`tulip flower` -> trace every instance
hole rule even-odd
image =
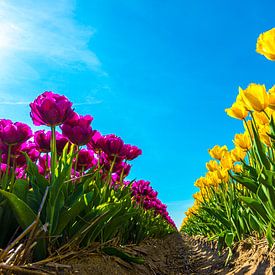
[[[82,149],[78,152],[77,163],[77,167],[76,165],[77,171],[84,171],[97,165],[97,160],[93,151],[92,150]]]
[[[115,158],[118,160],[118,158],[121,159],[125,158],[126,154],[126,149],[122,140],[122,139],[112,134],[108,135],[106,135],[100,140],[102,148],[102,150],[106,153],[108,157],[112,160]]]
[[[259,53],[263,55],[268,59],[274,61],[275,59],[275,28],[273,28],[259,35],[258,40],[257,38],[256,51]]]
[[[102,147],[101,144],[102,140],[102,136],[100,132],[96,130],[94,130],[94,133],[91,139],[87,144],[87,148],[92,150],[96,152],[100,151]]]
[[[269,103],[268,107],[274,111],[275,109],[275,84],[273,87],[268,90],[269,98]]]
[[[256,122],[257,126],[262,126],[269,125],[269,119],[265,113],[261,112],[255,112],[253,115],[254,118]]]
[[[44,155],[39,157],[38,162],[38,169],[39,173],[43,175],[47,175],[50,170],[50,165],[51,159],[49,155],[47,154]]]
[[[214,160],[210,160],[207,164],[206,162],[206,168],[209,169],[207,170],[212,172],[218,169],[219,167],[219,166],[218,162]]]
[[[3,122],[0,128],[0,138],[3,143],[7,145],[14,145],[22,143],[26,141],[32,136],[32,132],[30,127],[26,124],[19,122],[12,123],[11,121],[6,120],[4,124]]]
[[[269,125],[268,125],[261,127],[259,130],[259,135],[260,139],[266,146],[271,147],[272,143],[271,142],[270,136],[268,134],[270,133],[270,129]]]
[[[251,148],[251,141],[249,136],[246,131],[245,133],[241,134],[236,134],[234,138],[233,142],[237,148],[238,147],[239,147],[244,150],[247,151]]]
[[[37,97],[30,105],[31,110],[30,114],[33,121],[34,125],[39,126],[41,125],[52,126],[50,127],[60,125],[66,121],[66,120],[71,118],[74,113],[72,107],[72,103],[65,96],[56,94],[50,91],[47,91]]]
[[[201,178],[197,179],[194,185],[195,186],[199,188],[201,188],[205,187],[205,183],[206,179],[203,177],[199,177]]]
[[[38,159],[40,154],[38,149],[35,143],[31,142],[32,141],[28,141],[24,143],[20,145],[21,146],[17,149],[18,151],[17,155],[15,155],[15,159],[17,167],[18,166],[22,166],[26,165],[26,158],[24,154],[22,153],[27,153],[27,154],[32,161],[34,162]]]
[[[232,158],[234,162],[240,161],[244,159],[246,155],[246,151],[245,151],[239,147],[235,147],[237,148],[232,149],[230,152]]]
[[[217,171],[210,172],[210,171],[206,173],[206,177],[205,175],[208,184],[209,186],[213,186],[216,187],[222,182],[218,175],[218,171],[216,170]]]
[[[113,171],[113,172],[117,173],[119,175],[123,176],[123,178],[127,176],[128,176],[129,173],[131,168],[131,165],[128,164],[124,162],[117,162],[114,164]]]
[[[221,169],[217,171],[217,176],[222,182],[227,183],[229,180],[229,176],[228,169]]]
[[[241,164],[235,164],[232,170],[233,170],[234,173],[241,173],[243,170],[243,168]]]
[[[46,131],[43,130],[39,130],[34,133],[34,141],[38,148],[40,152],[47,153],[48,153],[51,151],[50,146],[51,138],[52,134],[51,131],[44,132]],[[64,148],[68,141],[68,139],[64,136],[58,132],[55,132],[56,140],[56,144],[57,154],[60,155],[61,155]]]
[[[248,113],[248,112],[244,106],[239,103],[235,102],[237,103],[235,103],[230,107],[232,108],[230,108],[225,109],[226,114],[234,118],[241,119],[239,120],[243,120],[247,117]]]
[[[211,157],[215,159],[220,160],[224,154],[224,153],[228,151],[227,146],[225,146],[225,145],[221,147],[217,145],[216,144],[213,148],[208,150],[209,153]]]
[[[126,144],[124,145],[125,155],[125,159],[129,160],[133,160],[134,159],[140,155],[142,154],[141,148],[140,150],[138,147],[130,145],[131,144]]]
[[[89,143],[92,137],[95,132],[92,129],[90,125],[93,119],[90,115],[82,116],[75,113],[73,117],[61,126],[62,134],[69,139],[72,143],[77,145],[80,146]]]
[[[221,159],[221,166],[223,169],[227,169],[228,170],[232,169],[233,165],[233,160],[230,152],[226,152]]]
[[[256,111],[260,112],[265,110],[268,107],[269,103],[269,96],[267,92],[266,91],[265,85],[261,85],[252,83],[244,90],[241,90],[241,94],[244,101],[250,112],[251,111]]]

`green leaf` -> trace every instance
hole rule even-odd
[[[271,221],[268,225],[266,232],[266,236],[268,243],[270,249],[273,245],[274,241],[272,234],[272,226]]]
[[[88,206],[91,202],[93,198],[93,193],[91,192],[88,193],[83,195],[79,197],[79,198],[73,205],[68,208],[63,208],[60,214],[60,216],[57,227],[54,233],[52,234],[57,235],[61,234],[65,227],[77,217],[87,206],[88,209]]]
[[[259,184],[258,186],[257,182],[251,178],[244,176],[239,176],[230,174],[231,177],[235,180],[243,185],[247,188],[254,193],[256,193],[258,189]]]
[[[7,200],[15,216],[17,221],[22,228],[25,229],[34,222],[34,221],[37,217],[37,216],[27,204],[16,196],[17,195],[1,190],[0,191],[0,192]],[[37,259],[40,259],[46,257],[46,240],[43,238],[37,241],[37,249],[35,249],[35,255]],[[39,219],[39,227],[42,227],[42,223]]]
[[[120,249],[113,247],[105,247],[101,249],[103,250],[102,251],[108,255],[113,256],[119,257],[120,258],[125,261],[130,263],[132,262],[138,264],[144,264],[144,259],[140,257],[136,257],[129,254],[120,250]]]
[[[254,147],[256,152],[262,165],[267,169],[271,168],[270,167],[270,163],[264,151],[263,146],[261,142],[259,137],[258,132],[253,123],[252,124],[252,129],[254,137],[254,142],[255,140]]]
[[[27,180],[19,179],[17,179],[14,184],[13,191],[14,194],[19,198],[25,202],[27,201],[27,196],[29,189],[29,184]]]
[[[267,213],[265,209],[261,203],[257,200],[253,198],[249,197],[240,196],[240,199],[246,204],[253,210],[260,215],[261,218],[266,221],[269,221],[269,219],[267,215]]]
[[[226,232],[225,238],[225,242],[228,247],[231,247],[234,241],[234,234],[232,232],[228,232],[227,234]]]

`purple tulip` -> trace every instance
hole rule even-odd
[[[73,115],[72,103],[63,95],[54,94],[52,91],[47,91],[37,97],[30,105],[31,110],[30,114],[33,121],[34,125],[38,126],[43,125],[51,126],[55,126],[59,125],[63,123]]]
[[[18,151],[17,155],[15,157],[16,165],[21,167],[22,166],[26,165],[26,159],[24,154],[22,152],[27,153],[27,154],[33,162],[36,162],[38,159],[40,154],[37,147],[35,143],[29,141],[19,145],[21,146],[17,149]]]
[[[97,158],[96,160],[93,150],[81,149],[78,154],[77,166],[77,170],[80,171],[86,170],[92,168],[92,167],[97,165]]]
[[[129,160],[133,160],[134,159],[140,155],[142,154],[142,150],[137,147],[138,146],[133,146],[129,144],[125,144],[124,147],[126,154],[125,159]]]
[[[115,157],[116,159],[117,160],[121,160],[124,158],[125,158],[126,153],[124,145],[124,143],[121,138],[120,138],[113,134],[103,136],[100,140],[99,138],[99,144],[101,145],[102,149],[107,155],[110,160],[113,160]]]
[[[50,149],[50,145],[51,137],[52,132],[50,131],[45,132],[45,130],[39,130],[34,133],[34,141],[38,148],[39,148],[40,152],[47,153],[51,151]],[[55,132],[56,140],[56,144],[57,154],[60,155],[68,141],[68,139],[64,136],[58,132]]]
[[[49,155],[47,154],[44,155],[39,157],[38,162],[38,169],[39,173],[43,175],[47,175],[50,170],[50,162],[51,160]]]
[[[132,166],[124,162],[118,162],[117,164],[116,162],[113,168],[113,171],[112,172],[119,174],[117,175],[122,175],[123,177],[124,178],[129,175],[131,167]]]
[[[94,133],[90,125],[93,119],[90,115],[82,116],[75,113],[75,114],[72,119],[69,120],[60,127],[64,136],[65,136],[73,143],[79,146],[87,144],[91,139]]]
[[[102,147],[101,145],[103,140],[101,139],[103,138],[99,131],[95,130],[94,129],[94,133],[91,139],[87,144],[87,148],[92,150],[96,152],[100,152]]]
[[[11,120],[6,123],[1,125],[0,130],[0,138],[2,142],[3,143],[7,145],[14,145],[22,143],[26,141],[32,136],[32,132],[30,127],[26,124],[19,122],[15,122],[14,124]]]
[[[168,212],[167,211],[167,206],[160,201],[157,197],[157,192],[153,190],[154,189],[150,186],[150,182],[142,180],[141,180],[133,182],[131,187],[132,191],[132,195],[136,203],[140,204],[147,210],[151,209],[154,210],[154,214],[156,215],[160,215],[170,224],[174,227],[176,227],[174,222],[173,221],[169,216]]]

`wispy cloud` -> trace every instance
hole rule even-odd
[[[26,102],[22,101],[23,102],[17,101],[12,102],[14,101],[0,101],[0,105],[28,105],[29,103],[30,102]]]
[[[89,49],[88,44],[94,33],[93,28],[88,28],[76,22],[74,18],[74,1],[68,0],[60,0],[34,1],[24,0],[20,1],[12,0],[0,0],[0,82],[11,81],[15,81],[39,79],[40,75],[34,65],[37,60],[42,60],[47,64],[54,64],[61,67],[68,66],[78,68],[85,67],[92,70],[100,71],[100,62],[95,53]]]
[[[96,98],[97,97],[92,97],[88,96],[90,97],[86,97],[85,101],[81,102],[78,102],[74,103],[74,106],[89,105],[93,105],[102,103],[103,101]]]

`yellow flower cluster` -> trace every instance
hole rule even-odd
[[[197,212],[201,203],[208,200],[211,193],[210,190],[214,190],[222,183],[228,183],[229,179],[229,171],[232,171],[234,173],[238,173],[242,172],[242,166],[239,162],[243,160],[246,156],[246,152],[251,145],[247,145],[246,137],[243,139],[239,138],[238,144],[242,145],[242,148],[238,145],[230,151],[228,150],[227,146],[220,146],[216,145],[211,149],[209,149],[209,154],[213,159],[206,163],[207,172],[204,177],[197,179],[194,185],[200,189],[199,192],[195,193],[193,197],[195,201],[194,205],[185,212],[186,218],[183,222],[184,224],[190,216]]]
[[[275,85],[268,90],[266,89],[265,85],[250,83],[246,89],[239,88],[239,92],[235,101],[230,108],[225,109],[225,112],[232,117],[243,121],[245,130],[244,133],[236,134],[233,141],[235,148],[230,151],[226,146],[215,146],[209,150],[209,154],[213,159],[206,163],[207,172],[205,176],[196,180],[195,185],[201,190],[193,195],[195,201],[194,205],[185,212],[186,216],[183,221],[183,225],[186,223],[189,217],[197,212],[202,202],[207,201],[210,197],[210,190],[214,190],[222,183],[226,184],[230,181],[229,172],[236,173],[242,173],[243,170],[242,163],[252,146],[255,130],[260,140],[267,150],[272,146],[270,135],[270,124],[271,118],[275,119]],[[257,40],[256,51],[270,60],[275,61],[275,28],[261,34]]]

